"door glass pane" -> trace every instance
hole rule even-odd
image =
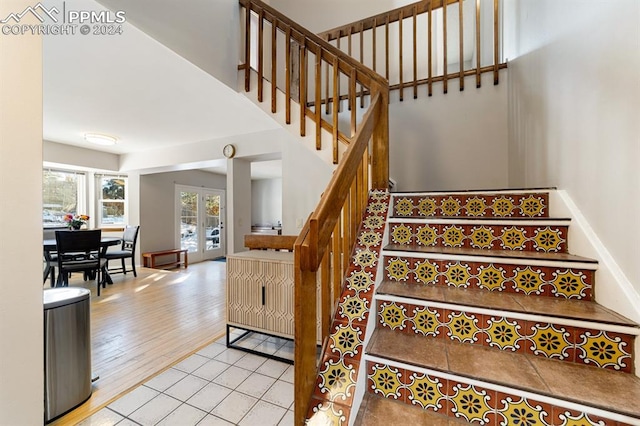
[[[220,247],[220,196],[208,194],[205,198],[205,233],[206,241],[205,250],[211,250]]]
[[[181,243],[181,248],[186,249],[190,252],[196,252],[198,248],[198,234],[197,230],[198,216],[198,193],[194,192],[187,192],[181,191],[181,219],[180,223]]]

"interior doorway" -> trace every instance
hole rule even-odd
[[[176,185],[176,241],[182,249],[187,249],[189,253],[189,262],[196,262],[225,256],[225,241],[224,218],[225,191],[223,190]]]

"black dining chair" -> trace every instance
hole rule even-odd
[[[82,272],[90,276],[95,274],[97,285],[97,293],[99,297],[101,287],[105,288],[104,278],[107,261],[102,257],[101,246],[101,230],[85,230],[83,231],[57,231],[56,236],[58,264],[58,286],[68,286],[69,274],[76,272]]]
[[[109,274],[118,273],[126,274],[127,272],[125,261],[127,258],[131,259],[131,268],[129,271],[133,272],[134,277],[137,277],[137,274],[135,264],[135,253],[138,235],[140,227],[127,225],[124,230],[121,247],[120,250],[114,250],[108,251],[103,255],[107,261],[107,267]],[[121,259],[121,267],[115,267],[109,270],[108,261]]]
[[[56,274],[57,260],[58,262],[56,250],[49,251],[45,250],[43,254],[44,267],[43,276],[43,284],[46,283],[48,277],[50,277],[50,285],[52,288],[55,287]],[[43,229],[43,240],[55,239],[55,232],[61,230],[67,230],[69,227],[48,227]]]

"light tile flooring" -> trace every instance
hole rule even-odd
[[[226,347],[226,337],[223,337],[134,389],[83,421],[79,425],[120,425],[177,425],[181,426],[232,425],[293,425],[293,365]],[[288,359],[293,358],[293,342],[273,337],[252,333],[236,343],[237,346],[253,348]],[[240,332],[235,330],[231,336],[238,336]]]

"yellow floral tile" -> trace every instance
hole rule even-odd
[[[549,226],[541,230],[535,230],[536,234],[534,238],[534,248],[539,251],[550,252],[557,252],[561,251],[561,245],[566,241],[562,238],[560,230],[556,229],[551,229]]]
[[[359,270],[357,271],[353,271],[346,279],[348,287],[358,292],[363,291],[368,291],[373,284],[374,286],[374,281],[371,273],[363,270]]]
[[[545,282],[543,278],[543,272],[539,269],[533,269],[529,266],[524,269],[516,268],[516,273],[513,279],[514,283],[514,289],[518,292],[522,292],[528,295],[534,293],[538,295],[542,294]]]
[[[369,309],[368,303],[367,299],[362,298],[357,296],[345,296],[344,300],[339,304],[338,309],[338,315],[342,316],[343,318],[347,318],[349,322],[358,321],[363,321]]]
[[[363,250],[358,250],[355,255],[353,261],[356,266],[365,267],[371,267],[375,265],[377,261],[378,254],[367,248]]]
[[[348,425],[349,410],[343,406],[324,401],[320,401],[313,399],[310,413],[304,424],[310,426],[344,426]]]
[[[624,349],[629,345],[619,337],[615,337],[609,336],[607,332],[601,331],[596,334],[587,331],[580,335],[581,340],[576,346],[582,353],[577,356],[587,364],[594,364],[601,368],[611,368],[615,370],[619,370],[628,369],[632,363],[631,354]]]
[[[352,356],[352,357],[359,353],[363,345],[362,336],[363,332],[359,328],[355,328],[351,325],[338,325],[335,330],[330,336],[331,343],[330,346],[331,351],[337,354],[340,358],[342,358],[347,355]]]
[[[401,216],[410,216],[413,212],[414,207],[412,201],[408,198],[402,198],[397,200],[396,199],[395,207],[395,211],[396,215]]]
[[[452,197],[449,197],[441,202],[441,210],[443,216],[458,216],[461,208],[460,201]]]
[[[355,392],[356,384],[356,369],[351,365],[346,365],[343,358],[336,360],[329,359],[320,367],[319,378],[320,378],[319,389],[320,393],[325,395],[325,398],[331,401],[343,402],[352,399]]]
[[[541,215],[543,211],[544,205],[542,200],[531,195],[527,198],[521,200],[520,205],[520,209],[524,217],[525,216],[532,217]]]
[[[478,341],[476,335],[481,331],[478,325],[478,320],[474,314],[468,314],[464,312],[460,312],[458,313],[453,313],[449,314],[450,321],[446,325],[449,330],[447,334],[452,340],[456,340],[463,342],[474,343]]]
[[[550,418],[551,413],[545,412],[541,406],[531,406],[526,399],[522,398],[516,403],[511,397],[506,397],[502,402],[505,406],[498,411],[506,421],[505,425],[531,426],[546,425],[552,425],[546,419]]]
[[[414,311],[414,315],[410,320],[412,324],[412,328],[415,333],[427,336],[436,336],[440,333],[439,329],[440,323],[439,318],[440,314],[434,309],[427,307],[417,307]]]
[[[525,338],[519,332],[520,327],[516,321],[510,321],[503,317],[498,319],[493,317],[488,321],[489,325],[485,330],[488,336],[487,340],[488,346],[496,347],[502,350],[508,350],[515,351],[521,348],[518,342]]]
[[[406,308],[398,305],[394,302],[385,302],[381,304],[379,310],[379,314],[380,322],[383,326],[387,326],[393,330],[396,329],[403,330],[406,325],[405,323],[407,319],[406,314]]]
[[[473,228],[470,237],[472,247],[476,248],[485,249],[491,249],[494,238],[492,229],[488,227],[483,226]]]
[[[419,406],[424,409],[431,409],[436,412],[441,410],[445,407],[442,403],[446,401],[446,397],[442,391],[443,385],[437,377],[430,377],[424,374],[417,373],[413,372],[408,379],[408,385],[406,385],[408,392],[408,403]]]
[[[414,271],[415,276],[417,282],[421,283],[430,284],[436,284],[438,277],[438,266],[434,263],[428,260],[425,260],[416,264]]]
[[[391,242],[398,244],[406,244],[410,243],[412,236],[412,232],[410,228],[404,224],[400,224],[392,228],[391,233]]]
[[[505,286],[504,285],[506,281],[504,268],[500,267],[497,267],[491,264],[485,266],[481,266],[477,277],[479,281],[479,287],[485,289],[492,291],[499,290],[504,290]]]
[[[485,425],[489,423],[488,415],[493,411],[488,403],[490,398],[486,391],[482,390],[478,390],[472,385],[465,386],[461,384],[458,384],[453,387],[455,394],[449,399],[452,404],[451,410],[453,415],[457,418],[464,418],[467,422],[472,423],[476,422],[481,425]]]
[[[388,263],[386,269],[389,279],[397,281],[407,281],[409,277],[410,268],[409,267],[409,263],[406,259],[396,258],[392,258]]]
[[[584,274],[580,272],[575,272],[568,269],[563,271],[557,271],[553,273],[554,279],[550,282],[553,287],[552,292],[557,296],[563,296],[566,298],[573,298],[582,299],[587,297],[585,291],[589,287],[585,281],[586,278]]]
[[[372,246],[376,246],[380,244],[382,240],[382,236],[378,232],[370,231],[365,231],[367,232],[362,232],[358,238],[359,243],[364,246],[370,247]]]
[[[435,213],[436,209],[436,205],[435,201],[431,198],[423,198],[418,202],[418,206],[417,206],[419,214],[422,216],[433,216]]]
[[[572,346],[567,339],[571,335],[562,327],[557,328],[553,325],[549,324],[543,325],[537,324],[533,327],[534,332],[530,339],[533,345],[531,349],[534,355],[543,355],[549,358],[555,358],[563,360],[569,357],[567,351]]]
[[[560,426],[602,426],[605,424],[601,421],[592,420],[588,414],[584,413],[580,413],[573,415],[568,411],[566,411],[558,415],[558,417],[562,422]]]
[[[477,217],[485,215],[486,206],[483,198],[475,197],[468,200],[465,206],[467,216]]]
[[[437,240],[438,236],[437,231],[433,228],[427,225],[420,227],[417,231],[417,241],[419,245],[428,246],[432,246],[436,245]]]
[[[368,377],[371,382],[371,389],[374,394],[380,394],[386,398],[390,398],[397,399],[401,398],[401,390],[403,387],[401,379],[401,375],[398,369],[387,365],[371,364],[370,372],[369,372]]]
[[[445,278],[445,283],[450,286],[461,288],[467,288],[469,285],[469,278],[471,277],[470,270],[471,269],[468,265],[464,265],[459,262],[453,264],[449,264],[444,274]]]
[[[455,225],[448,226],[450,227],[445,227],[442,234],[444,246],[451,247],[461,247],[465,238],[463,228]]]
[[[507,217],[512,215],[514,208],[513,199],[509,197],[501,197],[495,199],[492,206],[491,206],[493,211],[493,215],[497,217]]]
[[[524,246],[527,240],[524,229],[516,227],[505,227],[500,237],[501,243],[501,247],[505,249],[518,250],[524,250]]]

